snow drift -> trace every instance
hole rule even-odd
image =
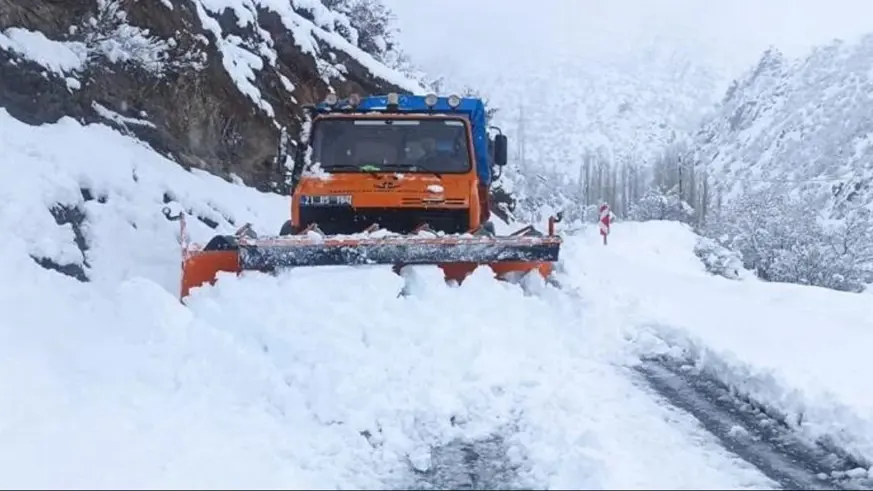
[[[564,259],[570,276],[580,279],[579,288],[592,305],[613,311],[622,319],[616,322],[639,355],[668,355],[688,364],[688,369],[705,370],[733,387],[737,392],[768,408],[772,413],[814,441],[820,439],[850,452],[863,461],[873,462],[873,398],[862,388],[873,373],[866,361],[866,353],[873,340],[873,305],[868,294],[845,293],[816,287],[764,282],[743,271],[737,281],[709,274],[693,251],[701,239],[686,226],[675,222],[617,223],[608,247],[597,246],[593,228],[587,246],[570,249]]]

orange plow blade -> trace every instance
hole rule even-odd
[[[183,261],[182,268],[182,274],[181,297],[187,297],[191,289],[209,283],[214,283],[219,272],[239,273],[241,269],[239,265],[239,253],[235,250],[225,250],[221,251],[202,251],[188,255]]]
[[[495,236],[425,236],[413,235],[378,237],[369,235],[342,237],[325,237],[313,232],[288,236],[257,238],[244,226],[236,235],[217,236],[203,249],[188,244],[182,218],[182,267],[181,298],[188,296],[192,288],[214,282],[220,272],[238,273],[248,270],[268,272],[297,267],[339,265],[343,266],[392,265],[397,272],[404,265],[436,265],[443,270],[445,278],[460,283],[479,266],[489,266],[499,278],[536,271],[544,277],[551,275],[553,263],[558,260],[561,238],[552,234],[535,236],[529,235]]]

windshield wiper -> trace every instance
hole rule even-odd
[[[340,164],[323,167],[326,172],[333,170],[352,170],[359,171],[363,173],[367,173],[374,177],[378,176],[378,172],[402,171],[413,172],[423,171],[432,174],[441,180],[442,173],[422,167],[397,164],[389,164],[377,166],[365,164],[360,166],[352,164]]]
[[[415,165],[410,166],[397,164],[390,164],[391,165],[382,166],[387,169],[400,170],[404,170],[412,172],[422,171],[430,173],[441,179],[442,178],[442,174],[436,171],[431,170],[424,167],[415,166]]]
[[[332,165],[324,168],[325,172],[329,172],[332,170],[352,170],[356,171],[365,172],[373,176],[373,177],[377,177],[377,171],[371,169],[375,166],[367,165],[361,166],[350,164],[341,164],[337,165]]]
[[[423,168],[416,167],[416,169],[418,169],[431,173],[440,179],[442,178],[442,174],[440,172],[425,168],[421,167]]]

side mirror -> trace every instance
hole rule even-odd
[[[307,146],[306,143],[301,141],[302,142],[296,142],[294,151],[293,166],[290,172],[290,194],[293,194],[299,181],[304,169],[303,168],[305,160],[305,150]]]
[[[506,136],[502,134],[499,134],[494,136],[494,159],[495,165],[502,167],[507,165],[508,155],[508,140]]]

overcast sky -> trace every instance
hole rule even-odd
[[[873,0],[524,0],[383,0],[398,15],[402,47],[427,68],[440,70],[447,63],[486,63],[497,54],[511,50],[517,56],[535,59],[543,56],[545,48],[560,45],[566,50],[592,56],[630,49],[647,44],[653,37],[667,35],[691,41],[718,59],[713,62],[726,67],[739,67],[755,61],[761,51],[772,43],[789,54],[801,53],[812,45],[827,42],[835,38],[853,38],[873,30]]]

